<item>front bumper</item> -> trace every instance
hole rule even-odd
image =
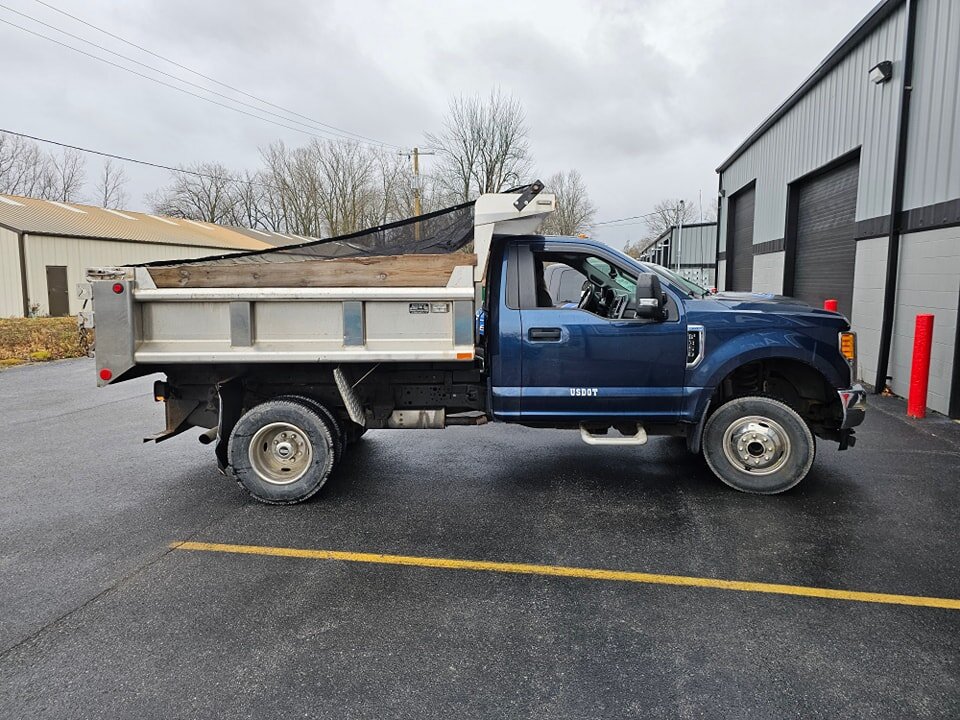
[[[842,418],[840,429],[845,430],[858,426],[863,422],[865,415],[867,403],[867,391],[859,384],[855,384],[851,388],[838,391],[842,409]]]

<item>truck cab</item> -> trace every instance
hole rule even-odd
[[[722,407],[736,407],[745,421],[710,428],[711,451],[721,445],[710,466],[733,486],[757,492],[782,492],[786,474],[812,462],[813,435],[836,441],[843,450],[853,444],[853,427],[863,420],[865,393],[855,382],[855,339],[845,317],[786,298],[757,294],[715,295],[662,267],[631,258],[602,243],[580,238],[531,236],[495,239],[484,312],[489,314],[485,336],[489,382],[489,409],[494,419],[537,427],[578,427],[585,441],[603,444],[638,444],[648,434],[682,435],[694,453],[701,449],[708,420]]]

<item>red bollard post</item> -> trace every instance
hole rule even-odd
[[[834,312],[838,312],[838,300],[834,299],[826,299],[824,302],[824,309],[830,311]]]
[[[907,411],[909,417],[921,419],[925,417],[932,343],[934,314],[919,314],[916,316],[914,344]]]

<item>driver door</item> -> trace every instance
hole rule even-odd
[[[521,417],[530,420],[631,419],[672,422],[679,414],[684,382],[686,342],[685,324],[675,300],[670,303],[670,315],[665,322],[604,317],[605,308],[595,307],[593,312],[553,299],[544,281],[544,267],[562,256],[595,279],[603,279],[601,272],[594,273],[585,261],[593,257],[595,267],[612,267],[628,276],[636,270],[617,267],[616,261],[587,246],[580,248],[566,244],[553,248],[548,244],[539,246],[519,245],[520,305],[522,357],[521,378]]]

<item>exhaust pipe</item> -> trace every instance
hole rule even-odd
[[[214,427],[207,430],[199,435],[198,439],[201,444],[206,445],[210,444],[216,441],[218,437],[218,427]]]

